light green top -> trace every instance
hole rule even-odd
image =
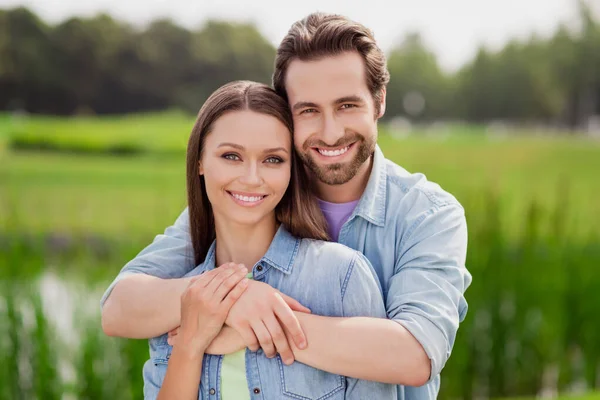
[[[224,400],[249,400],[251,399],[246,377],[245,355],[246,349],[223,356],[221,368],[221,395]],[[253,277],[251,272],[247,276],[250,280]]]

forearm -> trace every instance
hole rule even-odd
[[[300,350],[293,345],[293,340],[288,340],[293,348],[295,359],[303,363],[328,372],[355,378],[402,385],[415,386],[423,385],[430,378],[431,363],[422,346],[403,326],[391,320],[379,318],[359,317],[345,318],[327,317],[295,312],[307,337],[308,345],[305,350]]]
[[[203,357],[203,353],[195,354],[177,346],[177,343],[173,349],[168,365],[166,375],[157,398],[158,400],[169,399],[188,399],[192,400],[198,398],[198,391],[201,375]]]
[[[224,326],[219,334],[211,343],[206,350],[206,354],[217,355],[224,355],[236,352],[246,348],[245,344],[242,337],[235,329],[228,326]]]
[[[107,335],[138,339],[158,336],[178,326],[180,322],[181,295],[185,290],[191,278],[169,279],[163,279],[144,274],[133,274],[124,278],[117,283],[102,309],[102,328]]]

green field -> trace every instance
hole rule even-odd
[[[4,193],[3,216],[11,215],[19,228],[38,231],[83,232],[110,234],[152,234],[172,221],[185,204],[185,147],[193,121],[192,117],[176,112],[156,115],[98,119],[80,118],[73,121],[53,118],[8,119],[7,115],[0,117],[0,135],[5,141],[0,170],[0,193]],[[483,134],[483,129],[470,129],[467,133],[459,128],[453,128],[445,135],[418,132],[407,138],[396,139],[383,127],[379,142],[387,157],[412,172],[421,172],[455,195],[466,205],[469,218],[481,207],[490,191],[502,201],[502,223],[513,233],[521,233],[523,212],[533,201],[550,211],[559,202],[569,208],[568,234],[583,238],[600,231],[600,179],[596,176],[600,168],[600,142],[584,138],[522,137],[495,137]],[[8,143],[34,141],[31,137],[40,137],[62,151],[11,151]],[[103,151],[109,151],[120,146],[140,150],[135,156],[94,154]],[[470,223],[480,223],[471,217]]]
[[[0,398],[60,398],[63,392],[82,398],[139,399],[141,366],[147,356],[146,343],[103,338],[99,330],[97,303],[102,290],[123,265],[177,217],[185,205],[185,147],[194,118],[180,113],[169,113],[100,118],[11,117],[0,114],[0,262],[0,300],[5,299],[7,307],[0,306],[0,338],[0,371]],[[443,372],[441,398],[533,397],[549,385],[567,393],[575,382],[585,382],[588,390],[600,389],[600,320],[595,316],[600,306],[600,178],[600,141],[582,137],[538,135],[528,132],[513,132],[509,135],[488,134],[483,127],[454,126],[433,131],[419,130],[405,137],[381,125],[379,143],[387,157],[413,172],[421,172],[455,195],[465,207],[469,226],[469,248],[467,266],[475,278],[467,293],[469,313],[459,331],[450,361]],[[72,317],[79,322],[74,327],[83,342],[74,348],[46,318],[37,287],[53,275],[69,288],[78,288]],[[28,368],[40,372],[31,383],[17,364],[29,359]],[[59,373],[54,358],[73,364],[71,373]],[[85,318],[73,317],[89,306],[92,310]],[[556,379],[548,383],[548,370],[557,369]],[[104,385],[118,373],[123,377],[109,385]],[[55,307],[72,310],[60,301]]]

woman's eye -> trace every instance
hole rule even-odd
[[[235,154],[229,153],[225,154],[222,157],[228,160],[235,161],[236,161],[240,160],[239,156]]]
[[[270,163],[281,163],[284,161],[281,158],[277,157],[268,157],[265,162]]]

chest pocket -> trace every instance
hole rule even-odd
[[[281,379],[281,384],[284,397],[303,400],[337,400],[344,399],[346,384],[345,377],[329,373],[306,365],[296,361],[291,366],[284,365],[279,355],[277,361],[279,367]]]

